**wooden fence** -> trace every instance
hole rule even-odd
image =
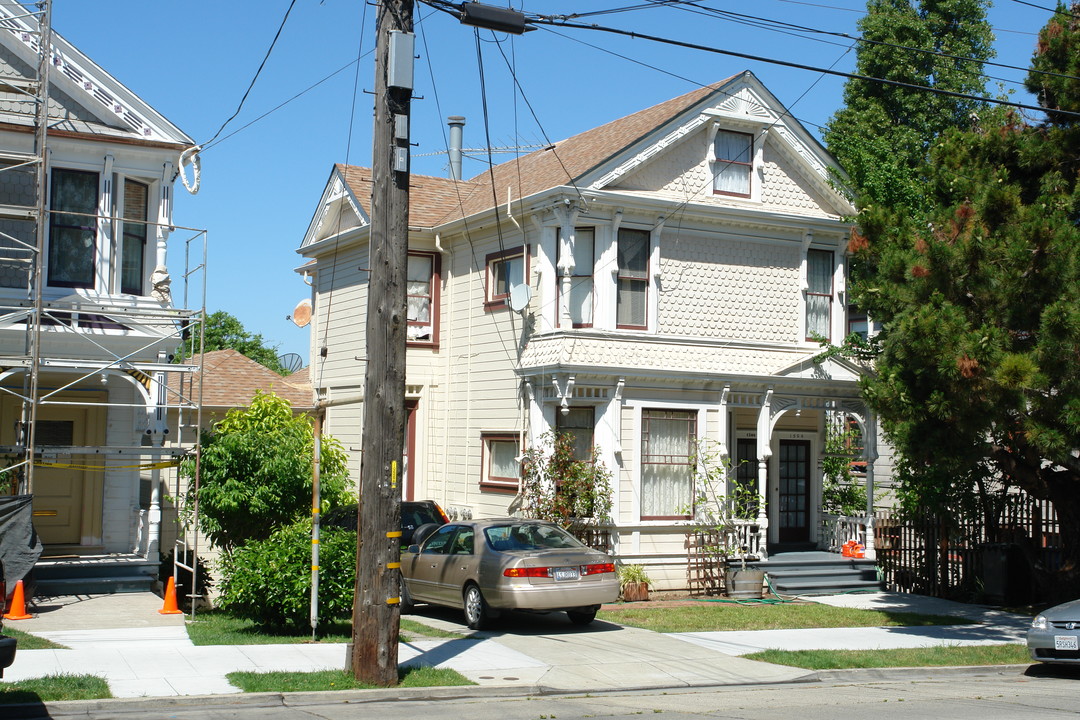
[[[876,513],[875,543],[879,568],[887,588],[939,597],[981,601],[997,604],[1017,604],[1039,600],[1041,595],[1033,569],[1057,570],[1060,564],[1058,519],[1049,501],[1036,500],[1021,494],[1008,495],[996,516],[988,522],[982,517],[969,518],[958,515],[905,518],[886,510]]]

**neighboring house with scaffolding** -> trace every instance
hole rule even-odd
[[[753,557],[773,559],[787,550],[836,549],[843,538],[859,538],[873,556],[870,509],[847,518],[828,518],[821,505],[828,429],[856,424],[867,488],[881,472],[874,418],[858,394],[860,368],[836,356],[817,363],[820,336],[837,344],[853,329],[846,314],[850,204],[830,183],[836,163],[752,73],[745,72],[496,166],[471,180],[411,176],[408,273],[407,423],[405,499],[435,498],[457,517],[503,516],[519,508],[520,455],[550,431],[573,433],[582,458],[593,445],[614,477],[613,550],[622,562],[644,563],[659,590],[687,587],[697,449],[706,439],[731,466],[728,491],[740,482],[767,499],[739,530]],[[308,261],[298,270],[312,282],[312,385],[327,410],[325,429],[353,449],[360,443],[369,255],[371,169],[336,165],[298,252]],[[457,147],[451,147],[451,168],[460,167]]]
[[[15,3],[0,4],[0,447],[8,492],[33,493],[34,524],[46,548],[45,555],[86,559],[112,555],[128,564],[123,576],[157,575],[164,469],[193,447],[198,437],[169,435],[168,411],[196,412],[192,400],[168,391],[167,375],[183,375],[194,367],[172,362],[183,336],[197,337],[204,311],[178,308],[174,297],[187,298],[186,287],[171,284],[166,252],[170,244],[199,265],[184,269],[183,283],[201,281],[206,234],[174,224],[172,194],[183,151],[193,145],[193,140],[50,28],[49,3],[35,3],[33,12]],[[56,585],[77,591],[78,583]]]

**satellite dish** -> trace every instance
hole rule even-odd
[[[291,316],[292,321],[299,327],[304,328],[310,323],[312,312],[312,308],[310,299],[304,299],[297,304]]]
[[[278,362],[287,372],[292,373],[296,372],[303,367],[303,358],[299,353],[284,353],[278,357]]]
[[[512,310],[519,312],[523,311],[529,303],[531,298],[531,287],[526,284],[513,285],[510,291],[509,300],[509,304]]]

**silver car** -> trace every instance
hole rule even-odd
[[[618,584],[613,559],[607,554],[590,548],[553,523],[533,520],[501,519],[451,523],[438,528],[421,539],[421,545],[411,545],[402,556],[402,609],[407,612],[416,601],[464,609],[467,626],[479,630],[503,610],[565,611],[572,623],[583,625],[592,622],[601,604],[616,601],[618,594]]]
[[[1034,660],[1049,663],[1075,664],[1080,662],[1080,600],[1074,600],[1051,608],[1042,612],[1035,617],[1027,634],[1027,645]]]

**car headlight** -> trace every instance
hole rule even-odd
[[[1031,624],[1032,629],[1036,629],[1045,630],[1047,627],[1047,618],[1042,615],[1037,615],[1033,620]]]

